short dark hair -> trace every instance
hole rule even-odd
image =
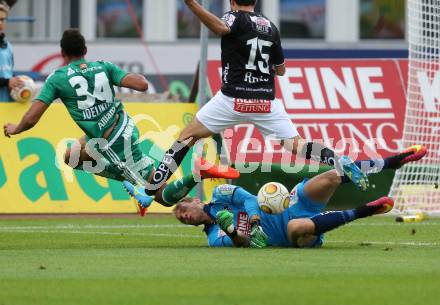
[[[238,5],[247,6],[252,6],[250,5],[255,6],[257,1],[258,0],[235,0]]]
[[[85,55],[87,50],[85,40],[79,29],[74,28],[68,29],[64,31],[62,38],[60,41],[60,45],[62,50],[66,56],[75,57],[80,57]]]

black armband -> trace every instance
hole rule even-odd
[[[5,87],[9,86],[9,80],[11,79],[5,78],[0,78],[0,87]]]

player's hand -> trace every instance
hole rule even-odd
[[[225,233],[231,233],[234,231],[233,218],[233,214],[230,212],[226,210],[222,210],[222,211],[217,212],[216,217],[216,222]]]
[[[263,248],[267,247],[268,236],[266,234],[258,223],[256,223],[252,225],[250,235],[249,246],[252,248]]]
[[[15,88],[20,88],[24,86],[24,82],[18,77],[13,77],[9,79],[9,84],[8,86],[10,90],[14,89]]]
[[[16,127],[18,127],[14,124],[8,123],[4,125],[4,135],[9,138],[12,136],[10,135],[15,135],[16,133]]]

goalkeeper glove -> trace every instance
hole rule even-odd
[[[223,210],[216,213],[216,222],[220,227],[228,236],[232,237],[237,235],[237,232],[233,224],[233,213],[230,212],[226,210]]]
[[[251,248],[263,248],[267,246],[268,237],[264,231],[263,230],[259,223],[259,221],[254,221],[251,225],[250,237],[249,244]]]

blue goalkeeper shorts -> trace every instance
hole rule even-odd
[[[293,247],[292,243],[289,241],[287,233],[287,226],[289,221],[293,219],[304,218],[309,218],[321,213],[325,210],[326,203],[315,202],[312,200],[305,194],[304,189],[307,179],[306,179],[295,186],[290,195],[291,206],[282,213],[273,215],[262,212],[261,215],[261,224],[264,230],[269,237],[268,244],[272,246],[287,247]],[[312,243],[307,247],[320,247],[323,242],[323,235],[319,235],[313,243]]]

